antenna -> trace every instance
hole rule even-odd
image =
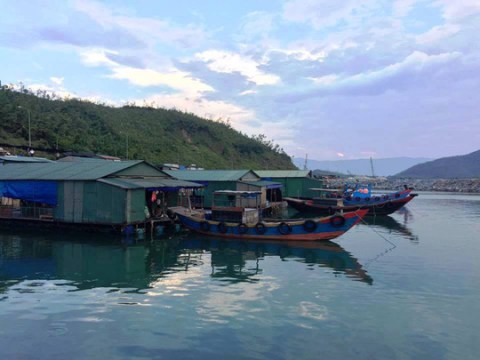
[[[307,166],[308,160],[308,154],[306,154],[305,157],[304,165],[303,170],[308,170]]]
[[[370,157],[370,162],[372,177],[375,178],[374,168],[373,163],[372,157]]]

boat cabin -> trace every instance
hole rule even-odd
[[[256,224],[260,221],[261,205],[261,201],[262,191],[244,191],[220,190],[213,193],[212,207],[211,220],[223,222],[235,222],[247,224]]]
[[[337,206],[341,207],[344,206],[343,201],[343,191],[338,189],[316,188],[310,188],[310,190],[316,192],[317,196],[313,196],[312,200],[314,204],[332,206]]]

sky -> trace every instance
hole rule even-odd
[[[0,0],[0,81],[4,84],[23,85],[31,89],[51,91],[61,96],[81,98],[118,106],[131,103],[183,110],[209,119],[229,121],[234,128],[249,135],[262,134],[279,145],[291,156],[320,160],[397,157],[401,156],[434,158],[466,154],[480,149],[480,0],[267,0],[175,0],[98,1],[90,0]]]

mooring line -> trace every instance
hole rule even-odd
[[[388,239],[373,228],[362,218],[361,217],[361,222],[365,225],[366,225],[375,233],[385,241],[392,245],[392,247],[387,249],[379,254],[373,258],[367,261],[363,266],[366,269],[370,264],[394,249],[397,247],[396,244],[389,240]],[[357,212],[354,213],[358,216]]]

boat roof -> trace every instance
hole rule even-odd
[[[308,190],[317,191],[334,192],[338,192],[343,190],[338,189],[324,188],[323,188],[311,188]]]
[[[260,191],[244,191],[226,190],[218,190],[214,192],[215,195],[219,194],[236,195],[260,195],[263,193]]]

